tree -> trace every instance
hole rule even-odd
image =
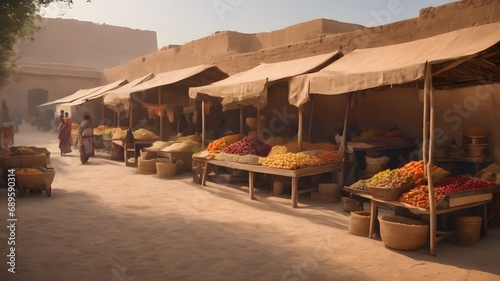
[[[14,51],[14,44],[19,40],[31,39],[38,29],[35,24],[35,20],[40,17],[39,14],[41,8],[53,3],[71,5],[73,0],[2,0],[0,3],[0,88],[6,84],[9,76],[14,70],[16,60],[18,59]]]

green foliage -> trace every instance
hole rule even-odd
[[[9,76],[12,72],[15,66],[15,62],[18,58],[13,49],[14,44],[19,40],[31,39],[38,29],[35,25],[35,21],[39,16],[40,9],[52,3],[57,3],[71,5],[73,0],[2,0],[0,3],[0,88],[6,84]]]

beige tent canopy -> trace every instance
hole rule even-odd
[[[310,93],[329,95],[340,94],[389,85],[403,84],[423,79],[425,71],[426,62],[432,65],[434,87],[447,86],[462,86],[483,83],[477,80],[480,76],[489,83],[500,82],[500,61],[498,60],[500,48],[497,43],[500,39],[500,23],[494,23],[459,30],[415,41],[381,47],[355,50],[316,73],[296,77],[291,80],[289,102],[297,106],[307,101]]]
[[[309,93],[329,95],[336,95],[389,85],[403,85],[419,80],[423,80],[424,92],[423,140],[423,158],[427,174],[431,174],[433,164],[434,122],[434,114],[433,87],[460,87],[472,85],[500,83],[500,22],[463,29],[428,38],[400,44],[376,48],[356,50],[335,62],[319,72],[294,78],[291,83],[291,94],[289,98],[290,103],[299,106],[307,101]],[[435,256],[436,232],[436,212],[435,208],[433,180],[429,176],[430,234],[430,254]]]
[[[267,103],[267,88],[274,83],[288,79],[294,76],[319,70],[341,56],[340,52],[336,51],[331,53],[325,54],[293,60],[274,63],[262,63],[254,68],[231,76],[229,78],[201,87],[193,87],[189,89],[189,94],[192,99],[204,99],[203,95],[221,98],[224,110],[236,109],[242,106],[252,105],[258,108],[263,108]]]
[[[129,82],[125,79],[122,79],[117,81],[98,87],[99,88],[95,91],[91,91],[85,95],[69,103],[70,106],[74,106],[83,104],[87,101],[96,99],[101,97],[109,91],[112,90],[119,88],[122,86],[127,84]]]
[[[158,74],[127,89],[119,89],[115,92],[110,92],[105,96],[104,101],[107,106],[119,104],[123,104],[126,111],[128,108],[128,100],[132,98],[134,101],[155,104],[161,103],[162,104],[189,105],[189,100],[188,91],[189,87],[203,85],[226,78],[228,75],[215,66],[211,65],[198,65],[198,66],[170,71]]]
[[[129,101],[130,93],[134,90],[130,90],[134,87],[140,84],[153,78],[154,74],[150,73],[146,75],[141,77],[140,77],[121,87],[116,89],[105,92],[103,98],[104,103],[108,108],[112,109],[117,112],[121,112],[128,111],[129,107]]]
[[[80,89],[76,92],[68,96],[52,101],[48,102],[38,105],[38,107],[42,107],[52,105],[66,103],[68,103],[85,96],[90,94],[100,89],[103,86],[101,86],[89,89]]]

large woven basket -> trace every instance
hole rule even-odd
[[[401,216],[383,216],[378,218],[380,225],[380,232],[382,240],[387,247],[399,250],[416,250],[422,247],[426,243],[429,236],[429,226],[427,222],[421,220],[413,219]]]
[[[52,196],[51,195],[51,185],[55,177],[55,170],[52,168],[47,168],[45,172],[41,172],[36,174],[25,174],[20,172],[16,172],[16,180],[17,180],[16,184],[20,192],[20,196],[23,197],[24,190],[28,189],[31,190],[45,190],[48,197]]]
[[[454,228],[458,233],[459,241],[459,245],[464,246],[473,244],[479,242],[481,238],[481,234],[482,218],[477,216],[461,216],[455,218],[454,224]]]
[[[408,191],[413,188],[413,183],[409,183],[409,184],[401,186],[402,187],[368,187],[369,190],[372,196],[377,199],[381,199],[387,201],[396,201],[399,199],[400,195],[407,191]]]

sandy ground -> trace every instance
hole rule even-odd
[[[16,249],[15,275],[7,271],[7,220],[6,216],[7,188],[0,188],[2,230],[1,235],[0,280],[46,281],[53,280],[102,280],[106,281],[157,280],[500,280],[500,271],[498,250],[500,246],[500,228],[490,229],[487,237],[473,246],[461,247],[452,241],[438,242],[435,257],[429,255],[428,246],[416,251],[405,252],[387,249],[381,240],[370,239],[349,234],[347,230],[350,215],[344,211],[341,203],[319,203],[309,200],[308,195],[301,195],[297,210],[290,207],[289,194],[276,196],[264,189],[256,191],[257,200],[250,200],[246,189],[239,185],[220,185],[210,182],[207,188],[194,184],[189,172],[172,179],[162,179],[154,175],[139,175],[137,169],[109,159],[105,154],[90,159],[89,164],[81,165],[76,151],[67,156],[59,156],[57,138],[55,132],[39,132],[24,124],[16,137],[16,145],[33,145],[47,148],[52,153],[50,165],[56,169],[56,177],[52,187],[52,198],[42,194],[28,194],[23,198],[17,198]]]

